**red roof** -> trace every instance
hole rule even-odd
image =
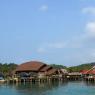
[[[87,70],[84,70],[80,71],[80,73],[85,74],[89,71]]]
[[[95,74],[95,69],[91,70],[84,70],[80,71],[80,73],[85,74]]]
[[[95,74],[95,69],[88,71],[87,74]]]
[[[39,71],[40,69],[41,68],[46,65],[45,63],[34,61],[29,61],[31,62],[27,62],[20,65],[16,68],[16,71]]]

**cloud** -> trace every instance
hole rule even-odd
[[[83,8],[82,11],[84,14],[90,14],[95,15],[95,7],[85,7],[87,8]]]
[[[37,52],[42,54],[43,53],[47,52],[46,51],[44,47],[41,47],[37,49]]]
[[[39,9],[40,11],[44,11],[44,12],[48,10],[48,6],[46,5],[42,5]]]
[[[62,49],[65,48],[65,43],[59,42],[55,42],[57,43],[49,43],[41,45],[37,50],[38,53],[46,53],[46,52],[58,49]]]
[[[92,49],[93,45],[92,45],[95,40],[94,37],[95,39],[95,21],[92,21],[85,24],[87,25],[84,26],[84,30],[86,30],[81,34],[70,39],[65,41],[66,42],[61,41],[48,43],[45,43],[40,46],[39,47],[37,50],[38,53],[46,53],[54,51],[57,51],[58,53],[58,50],[69,49],[76,49],[89,48],[86,46],[90,46]]]
[[[48,47],[51,48],[61,49],[65,47],[65,44],[60,42],[56,43],[52,43],[48,44]]]
[[[94,39],[95,37],[95,21],[91,21],[93,22],[88,22],[84,27],[85,32],[84,32],[80,35],[76,36],[73,38],[71,38],[71,39],[64,42],[57,42],[49,43],[45,43],[40,46],[37,51],[40,53],[44,53],[58,50],[67,49],[65,48],[70,49],[80,49],[85,47],[89,45],[90,42],[90,44],[94,42],[92,41],[95,41]]]
[[[86,30],[87,36],[94,37],[95,37],[95,22],[88,22],[86,25],[85,29],[86,27]]]

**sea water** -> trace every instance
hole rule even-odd
[[[40,82],[34,83],[18,83],[12,84],[14,83],[10,84],[5,84],[7,83],[3,84],[0,84],[0,95],[95,95],[95,83],[92,83],[80,81],[66,82],[61,82],[55,81],[55,82],[39,83]]]

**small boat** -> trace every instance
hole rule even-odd
[[[4,83],[5,81],[6,80],[2,77],[0,77],[0,83]]]
[[[4,83],[5,81],[3,73],[0,72],[0,83]]]

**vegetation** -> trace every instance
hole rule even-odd
[[[61,65],[52,64],[50,65],[54,68],[61,69],[61,68],[69,70],[67,71],[70,72],[80,72],[82,70],[88,70],[92,68],[94,65],[95,67],[95,62],[90,63],[83,64],[76,66],[68,67]]]
[[[77,66],[74,66],[67,68],[69,72],[78,72],[82,70],[86,70],[91,69],[94,65],[95,67],[95,62],[91,62],[93,63],[82,64]]]
[[[66,69],[68,67],[61,65],[51,64],[52,67],[58,69]]]
[[[16,69],[17,65],[18,64],[11,63],[7,64],[9,63],[3,63],[5,64],[0,63],[0,72],[4,74],[6,76],[11,73],[12,73],[12,71]]]
[[[69,67],[67,68],[66,66],[53,64],[49,65],[52,66],[53,68],[60,69],[66,69],[70,72],[78,72],[82,70],[86,70],[91,69],[94,65],[95,67],[95,62],[91,62],[93,63],[89,63],[76,66]],[[0,63],[0,72],[2,72],[5,76],[11,73],[15,70],[18,65],[13,63],[8,63],[10,64],[7,63],[3,63],[5,64]]]

